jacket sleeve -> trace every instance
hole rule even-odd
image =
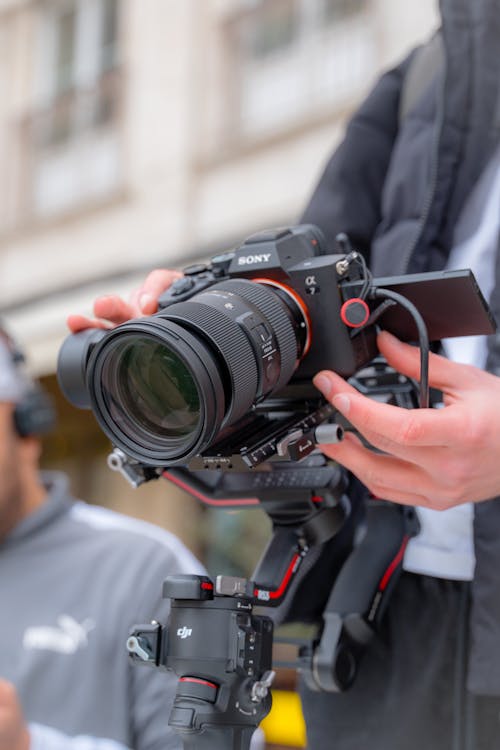
[[[126,639],[133,625],[157,620],[163,625],[167,624],[170,603],[162,598],[162,583],[167,576],[180,573],[205,574],[202,565],[176,537],[160,529],[155,529],[155,535],[134,549],[134,537],[129,541],[131,553],[128,563],[124,566],[121,555],[121,575],[125,584],[120,618],[110,623],[113,648],[109,659],[126,659],[126,669],[120,672],[123,676],[124,684],[117,687],[117,694],[107,696],[103,710],[112,711],[114,701],[125,699],[124,709],[129,726],[126,739],[119,741],[115,738],[96,736],[89,733],[72,735],[41,722],[30,724],[31,741],[30,750],[181,750],[182,742],[178,735],[167,725],[176,690],[177,678],[172,673],[134,663],[128,659],[125,647]],[[103,662],[102,670],[108,666]]]
[[[335,237],[340,232],[347,233],[355,247],[362,252],[368,260],[371,241],[380,219],[381,194],[399,124],[399,106],[403,80],[414,53],[412,52],[400,65],[384,74],[348,123],[343,141],[330,158],[306,209],[300,221],[318,225],[325,234],[330,252],[335,252]]]

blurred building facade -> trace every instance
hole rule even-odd
[[[65,318],[69,312],[90,312],[94,296],[109,292],[127,293],[143,279],[146,270],[159,266],[179,267],[227,248],[258,229],[295,222],[328,156],[341,137],[345,120],[379,74],[415,44],[427,38],[437,24],[436,0],[403,3],[398,0],[0,0],[0,315],[27,348],[32,367],[56,395],[54,375],[58,347],[66,333]],[[70,410],[57,395],[62,412],[60,433],[49,446],[48,459],[71,469],[78,489],[89,497],[167,522],[189,540],[193,525],[185,528],[184,511],[175,517],[174,503],[165,511],[164,490],[150,490],[153,505],[145,509],[110,477],[101,455],[106,446],[89,416]]]

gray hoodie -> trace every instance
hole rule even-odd
[[[31,750],[162,750],[180,748],[181,743],[168,726],[168,716],[176,685],[175,678],[160,671],[133,665],[128,660],[125,645],[131,625],[157,619],[165,622],[168,609],[161,597],[162,582],[167,575],[178,573],[199,573],[203,571],[195,557],[171,534],[152,525],[74,500],[68,494],[66,477],[48,473],[43,477],[49,489],[49,499],[41,508],[18,525],[0,546],[0,676],[16,685],[32,737]]]

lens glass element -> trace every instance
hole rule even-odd
[[[165,344],[146,336],[130,335],[119,340],[113,348],[112,354],[103,370],[103,386],[105,386],[106,398],[115,418],[119,417],[133,423],[138,427],[159,437],[173,440],[187,438],[196,433],[199,427],[201,414],[199,393],[193,375],[180,357]]]

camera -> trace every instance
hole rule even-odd
[[[352,250],[345,235],[338,238],[338,252],[331,254],[320,228],[309,224],[263,231],[250,237],[234,250],[213,257],[210,263],[191,265],[160,299],[156,314],[127,322],[109,331],[91,330],[69,337],[61,348],[58,364],[58,380],[66,397],[75,405],[92,409],[101,427],[116,448],[110,459],[111,467],[120,469],[135,483],[157,476],[167,467],[185,466],[190,470],[216,469],[246,471],[270,460],[298,460],[313,451],[316,443],[340,440],[342,431],[334,422],[334,410],[312,385],[312,377],[321,369],[330,369],[348,378],[376,357],[376,322],[407,340],[418,338],[418,328],[409,312],[395,303],[413,299],[432,337],[493,331],[490,315],[470,271],[442,272],[373,279],[361,255]]]

